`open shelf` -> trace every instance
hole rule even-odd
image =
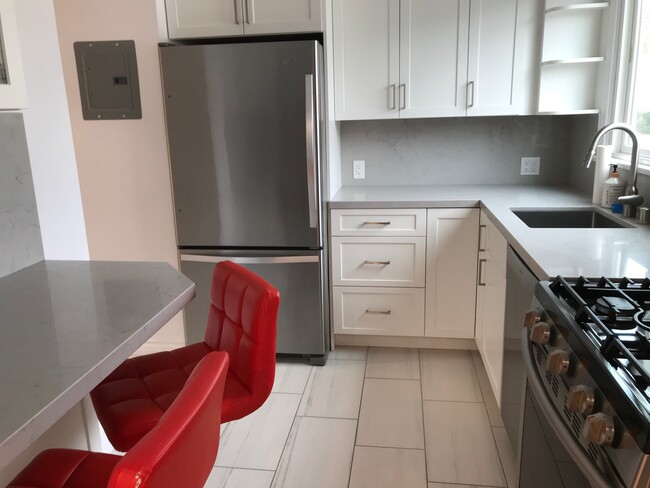
[[[603,62],[606,58],[598,56],[598,57],[571,58],[565,59],[558,59],[545,61],[541,62],[542,66],[550,65],[571,64],[590,63],[594,63]]]
[[[604,9],[610,6],[609,2],[600,2],[596,3],[582,3],[565,5],[553,7],[546,9],[545,12],[547,14],[555,12],[567,11],[574,10],[593,10]]]

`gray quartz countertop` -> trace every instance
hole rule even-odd
[[[166,263],[61,261],[43,261],[0,279],[0,408],[0,470],[50,427],[189,302],[195,296],[194,283]]]
[[[500,230],[509,243],[539,279],[546,279],[561,275],[568,277],[586,276],[591,277],[607,276],[612,278],[626,276],[633,279],[646,277],[650,268],[650,227],[628,219],[634,228],[568,229],[529,228],[510,209],[569,207],[592,207],[591,200],[569,187],[499,185],[446,185],[442,186],[407,186],[343,187],[333,198],[329,208],[353,208],[480,207]]]

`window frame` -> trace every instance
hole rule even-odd
[[[638,0],[630,3],[631,16],[629,26],[623,28],[622,35],[628,39],[626,49],[628,53],[626,61],[621,68],[620,79],[620,86],[623,93],[618,102],[619,106],[616,111],[621,115],[620,119],[632,126],[632,118],[637,69],[637,64],[640,36],[641,21],[644,8],[650,9],[650,0]],[[624,161],[629,166],[632,146],[630,137],[621,132],[617,131],[613,138],[614,152],[614,158]],[[639,168],[644,167],[644,173],[650,173],[650,145],[639,147]]]

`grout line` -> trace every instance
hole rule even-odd
[[[424,403],[423,380],[423,374],[421,366],[421,352],[418,348],[418,367],[420,379],[420,386],[422,409],[422,419],[423,439],[424,445],[425,467],[425,479],[428,487],[429,478],[428,475],[427,449],[425,420]]]
[[[425,451],[425,448],[402,447],[386,446],[364,445],[366,444],[356,444],[355,447],[360,447],[376,449],[384,449],[399,450],[420,451]],[[426,458],[426,453],[425,456]]]
[[[355,454],[355,451],[357,443],[357,439],[359,431],[360,420],[361,414],[361,409],[363,401],[363,396],[365,388],[366,379],[365,375],[368,367],[368,357],[370,353],[369,346],[366,350],[366,357],[363,378],[362,388],[361,395],[359,403],[359,410],[356,429],[355,430],[354,444],[353,446],[352,457],[350,463],[350,469],[348,477],[348,482],[347,486],[350,488],[351,478]]]

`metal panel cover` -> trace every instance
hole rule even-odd
[[[134,41],[93,41],[91,42],[75,42],[74,47],[80,90],[83,116],[84,120],[121,119],[138,119],[142,118],[135,46]]]

